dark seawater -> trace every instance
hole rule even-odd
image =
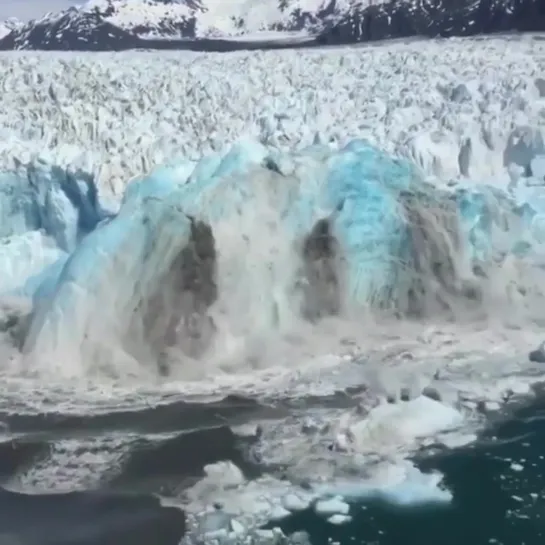
[[[184,534],[186,523],[184,512],[180,508],[162,507],[156,495],[173,496],[183,485],[189,485],[201,476],[204,464],[230,459],[251,474],[251,468],[242,457],[244,446],[224,422],[235,423],[251,414],[262,417],[264,413],[255,403],[236,398],[228,398],[221,402],[204,405],[178,403],[142,410],[84,416],[0,414],[0,418],[10,432],[10,437],[0,442],[0,478],[7,489],[0,489],[0,545],[177,545]],[[53,468],[60,476],[65,468],[77,476],[78,470],[85,472],[88,456],[112,458],[116,450],[120,453],[119,459],[96,480],[90,489],[69,493],[45,493],[40,490],[40,468],[45,477]],[[37,469],[31,480],[37,493],[27,494],[11,491],[18,488],[18,477]],[[80,442],[80,447],[72,450],[62,460],[69,467],[61,468],[52,453],[59,452],[65,440]]]
[[[206,405],[175,403],[161,407],[84,417],[53,415],[32,416],[0,415],[10,429],[11,437],[0,443],[0,478],[8,489],[17,490],[15,475],[26,474],[31,469],[55,464],[51,455],[63,440],[81,441],[81,446],[62,462],[77,474],[78,467],[84,468],[89,456],[111,455],[110,449],[120,449],[120,459],[91,486],[78,492],[27,494],[0,489],[0,545],[177,545],[184,533],[185,517],[181,509],[161,506],[155,494],[177,496],[200,477],[205,464],[226,459],[234,461],[250,477],[257,475],[264,469],[249,462],[246,454],[248,445],[233,433],[230,426],[257,418],[277,417],[286,412],[286,407],[260,407],[257,403],[239,398],[228,398],[220,402]],[[418,463],[423,470],[440,470],[445,476],[445,482],[455,496],[451,505],[401,509],[369,501],[352,507],[353,522],[342,527],[329,524],[308,511],[292,517],[281,525],[286,535],[302,529],[308,532],[313,545],[328,543],[382,545],[540,545],[545,543],[544,519],[545,509],[545,397],[530,405],[519,408],[506,420],[498,421],[472,446],[418,457]],[[111,435],[127,438],[112,444],[106,439]],[[39,489],[40,474],[37,470],[33,483]],[[90,437],[99,440],[91,450],[88,446]]]
[[[310,510],[292,518],[282,527],[286,533],[302,530],[309,532],[313,545],[323,545],[327,543],[381,545],[534,545],[545,543],[545,397],[535,403],[515,411],[509,419],[490,427],[474,445],[420,458],[418,465],[423,470],[437,470],[445,475],[445,484],[454,495],[451,505],[432,505],[416,508],[398,508],[375,502],[354,506],[351,513],[354,517],[350,525],[334,526],[317,517]]]

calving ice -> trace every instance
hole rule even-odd
[[[239,339],[250,346],[259,339],[285,335],[302,323],[316,323],[331,316],[364,321],[367,313],[406,318],[480,316],[491,308],[514,307],[530,319],[541,309],[537,294],[511,293],[512,282],[520,284],[539,267],[540,211],[488,186],[445,191],[423,181],[408,162],[391,158],[365,142],[356,140],[337,150],[319,144],[288,154],[252,142],[236,144],[229,152],[205,157],[196,164],[180,162],[159,167],[129,184],[118,212],[112,215],[101,207],[96,187],[82,174],[30,167],[25,185],[20,171],[4,174],[20,204],[6,217],[11,227],[18,224],[21,238],[27,230],[38,229],[57,241],[62,267],[55,262],[27,280],[18,276],[20,285],[9,294],[33,297],[34,307],[22,353],[40,369],[48,362],[61,374],[67,357],[73,364],[69,372],[84,375],[119,358],[145,366],[155,360],[166,373],[165,350],[177,349],[187,357],[205,357],[208,351],[224,353],[227,339]]]
[[[4,325],[21,347],[20,365],[30,374],[67,380],[119,373],[116,378],[161,375],[203,380],[218,370],[236,372],[245,367],[258,370],[272,366],[268,348],[283,342],[288,347],[295,333],[305,329],[326,335],[328,321],[342,320],[371,328],[373,321],[469,320],[476,323],[499,308],[516,308],[521,319],[532,320],[541,310],[540,294],[511,293],[512,282],[521,285],[540,263],[540,210],[487,186],[448,190],[424,183],[408,162],[392,158],[363,141],[355,140],[338,149],[320,143],[286,154],[253,141],[235,144],[227,153],[207,156],[196,164],[181,161],[159,167],[129,184],[117,213],[101,209],[96,188],[76,173],[51,172],[43,164],[41,178],[27,177],[30,187],[14,184],[20,207],[10,212],[10,225],[21,225],[21,238],[34,226],[55,239],[62,254],[55,262],[6,293],[8,298],[30,297],[31,311]],[[267,425],[257,438],[262,462],[287,464],[288,482],[310,479],[320,467],[320,480],[299,492],[300,507],[294,507],[293,490],[268,478],[260,486],[280,486],[272,501],[251,514],[245,506],[252,488],[234,492],[223,471],[212,473],[216,502],[238,505],[239,514],[275,520],[311,506],[334,523],[349,522],[347,507],[328,498],[378,497],[399,504],[449,500],[450,495],[439,487],[441,475],[423,475],[408,462],[378,463],[373,474],[356,484],[344,479],[370,456],[385,456],[419,447],[422,437],[438,436],[463,424],[464,414],[438,392],[433,400],[414,391],[402,405],[380,403],[381,383],[363,397],[360,410],[338,413],[338,425],[332,428],[330,412],[306,424],[301,438],[294,431],[302,422]],[[204,480],[191,489],[193,510],[202,509]],[[356,376],[357,358],[346,362],[345,372]],[[23,224],[31,210],[41,212],[34,225]],[[289,433],[289,449],[277,437]],[[46,198],[32,192],[34,187],[44,191]],[[316,438],[324,443],[317,449]]]
[[[542,40],[499,39],[344,49],[216,55],[147,52],[74,56],[28,53],[1,56],[5,108],[0,110],[0,221],[2,374],[8,454],[14,452],[10,440],[31,430],[29,450],[18,450],[9,485],[20,501],[51,502],[50,496],[28,498],[21,492],[91,490],[66,501],[96,497],[96,488],[143,490],[177,506],[173,512],[148,501],[141,508],[179,522],[180,506],[188,516],[188,537],[235,540],[254,531],[257,540],[280,539],[278,531],[258,527],[309,514],[332,525],[349,523],[364,501],[405,506],[430,502],[457,509],[456,490],[442,466],[424,466],[413,456],[472,442],[489,414],[520,395],[532,395],[532,385],[544,377],[543,363],[528,361],[527,352],[542,342],[543,226]]]

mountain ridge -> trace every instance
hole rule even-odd
[[[12,20],[0,25],[0,50],[52,50],[111,51],[131,49],[184,49],[225,51],[240,49],[347,44],[396,38],[468,36],[501,32],[545,32],[545,2],[541,0],[233,0],[227,3],[216,0],[90,0],[84,4],[23,23]]]

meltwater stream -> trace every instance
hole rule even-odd
[[[534,386],[544,379],[543,364],[528,361],[525,351],[539,343],[544,308],[542,242],[544,238],[539,149],[527,153],[526,179],[506,189],[484,185],[441,187],[427,183],[413,166],[357,139],[341,148],[320,144],[286,154],[248,140],[198,162],[180,161],[158,167],[130,183],[121,202],[104,202],[90,173],[64,170],[39,160],[0,174],[3,277],[1,281],[3,389],[0,399],[4,428],[0,459],[4,490],[0,529],[8,542],[38,545],[175,544],[179,541],[281,543],[283,536],[267,527],[307,531],[292,538],[372,543],[516,543],[514,536],[527,531],[526,543],[538,543],[541,499],[538,477],[539,459],[541,397]],[[531,417],[517,404],[533,396],[538,404]],[[496,418],[488,435],[478,435]]]

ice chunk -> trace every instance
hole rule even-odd
[[[45,268],[58,260],[64,253],[56,247],[52,240],[39,231],[30,231],[23,234],[0,239],[0,262],[2,269],[2,274],[0,280],[0,294],[14,293],[16,292],[20,295],[31,295],[20,292],[28,278],[38,274]]]
[[[71,171],[37,160],[25,165],[19,164],[14,170],[0,174],[0,238],[8,236],[23,234],[28,231],[41,229],[56,242],[63,251],[72,251],[82,236],[91,231],[105,215],[99,204],[97,192],[92,176],[81,171]]]
[[[442,476],[438,473],[423,473],[409,462],[401,461],[397,463],[387,463],[382,466],[380,471],[374,475],[370,481],[346,480],[338,480],[331,484],[323,485],[317,489],[323,497],[328,494],[338,494],[346,500],[379,499],[397,506],[410,506],[431,503],[449,503],[452,499],[452,493],[442,486]]]
[[[395,445],[407,445],[413,443],[418,437],[428,437],[449,429],[453,429],[462,424],[463,420],[463,415],[455,409],[422,395],[410,401],[396,404],[382,404],[371,410],[368,416],[350,427],[350,431],[354,442],[358,445],[357,450],[364,452],[368,449],[380,452],[383,447],[389,447]]]
[[[281,506],[274,506],[271,511],[269,517],[271,521],[280,521],[290,516],[291,512]]]
[[[315,509],[316,513],[326,517],[337,514],[346,515],[349,513],[350,508],[348,504],[343,501],[341,497],[336,497],[329,499],[325,499],[317,501],[315,505]]]
[[[340,514],[335,514],[328,518],[327,521],[332,524],[336,525],[340,525],[345,524],[349,522],[353,519],[349,516]]]
[[[301,498],[295,494],[287,494],[283,499],[282,503],[284,507],[288,510],[293,512],[305,510],[309,506],[309,502]]]

